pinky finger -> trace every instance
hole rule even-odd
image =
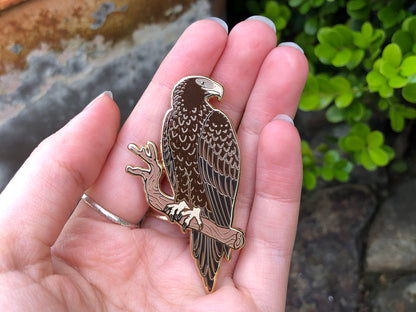
[[[291,123],[283,120],[273,120],[262,131],[258,147],[258,155],[255,196],[246,234],[246,245],[241,252],[234,274],[234,280],[237,287],[249,293],[250,297],[254,299],[260,310],[284,311],[290,262],[296,231],[300,200],[302,180],[302,166],[300,140],[297,130]]]

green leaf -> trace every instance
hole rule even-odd
[[[367,150],[363,150],[359,155],[358,159],[361,164],[368,170],[371,171],[376,169],[377,167],[375,163],[372,160]]]
[[[311,3],[310,2],[306,2],[304,3],[300,6],[299,11],[302,15],[304,15],[309,11],[311,7]]]
[[[327,120],[333,123],[336,123],[340,122],[344,120],[344,117],[343,110],[342,110],[335,106],[331,106],[326,112],[326,116]]]
[[[379,87],[385,84],[386,83],[386,79],[383,75],[378,72],[373,70],[367,74],[366,79],[369,85],[370,85],[370,89],[377,92],[377,87]],[[375,88],[376,88],[375,90],[372,89]]]
[[[347,12],[351,17],[356,19],[363,20],[367,19],[371,9],[370,6],[366,6],[366,1],[360,0],[353,0],[347,2]]]
[[[384,58],[380,64],[380,72],[386,77],[388,77],[396,75],[399,71],[399,67],[388,61],[385,61]]]
[[[342,76],[336,76],[329,80],[328,79],[329,84],[333,86],[335,88],[333,89],[337,91],[340,93],[347,93],[351,92],[351,84],[349,80]]]
[[[355,32],[353,35],[354,39],[353,41],[356,46],[362,49],[364,49],[368,48],[371,42],[369,41],[367,37],[366,37],[361,33]]]
[[[331,95],[337,91],[336,87],[333,82],[336,77],[334,79],[330,80],[328,76],[324,74],[320,74],[316,76],[316,77],[317,84],[319,85],[319,89],[321,93],[327,94],[331,94]]]
[[[320,7],[325,1],[326,0],[310,0],[308,1],[312,1],[312,6],[316,8],[316,7]]]
[[[371,159],[377,166],[384,166],[388,164],[389,160],[389,158],[387,154],[383,149],[379,147],[374,147],[376,148],[370,148],[368,152]]]
[[[403,130],[404,126],[404,121],[405,121],[402,115],[399,113],[397,111],[394,107],[391,107],[389,111],[389,116],[392,129],[396,132],[400,132]]]
[[[289,0],[289,5],[293,7],[296,7],[300,5],[304,0]]]
[[[307,170],[303,172],[303,185],[307,188],[305,189],[311,190],[315,188],[316,184],[316,178],[314,174],[311,171]]]
[[[299,108],[304,111],[309,111],[314,110],[319,108],[320,101],[321,99],[319,95],[320,94],[314,93],[310,94],[306,93],[303,93],[300,100],[299,104]]]
[[[271,19],[273,20],[280,16],[280,8],[278,3],[274,1],[267,1],[265,8],[265,15]]]
[[[352,52],[350,49],[346,48],[345,48],[340,51],[337,52],[332,60],[332,64],[337,67],[341,67],[344,66],[350,62],[352,56]]]
[[[409,107],[405,107],[405,111],[402,114],[405,118],[410,119],[415,119],[416,117],[416,109],[414,108]]]
[[[395,155],[394,149],[389,146],[385,145],[384,144],[381,148],[384,150],[387,155],[389,159],[389,161],[393,159],[394,159]]]
[[[362,33],[364,37],[369,38],[371,38],[372,34],[373,34],[374,30],[371,24],[372,23],[366,22],[362,25],[361,29],[361,33]],[[361,1],[364,2],[366,1]]]
[[[378,91],[381,97],[386,98],[388,98],[392,96],[393,94],[393,88],[386,84],[381,86],[378,89]]]
[[[319,110],[326,108],[332,101],[334,97],[333,95],[321,95],[320,97],[320,101],[318,107]]]
[[[416,83],[409,83],[411,84],[407,84],[402,90],[402,95],[408,102],[412,103],[416,103]]]
[[[304,31],[309,35],[315,35],[318,30],[319,26],[318,18],[316,17],[312,17],[307,20],[304,26]]]
[[[370,134],[371,131],[369,126],[367,124],[363,123],[359,123],[357,124],[356,124],[351,128],[350,133],[360,137],[365,137]]]
[[[314,75],[310,74],[309,74],[307,78],[306,84],[305,85],[304,92],[316,93],[319,92],[319,85],[318,80]]]
[[[382,54],[382,58],[393,65],[394,67],[398,67],[400,65],[402,58],[402,53],[400,48],[399,45],[395,44],[396,43],[391,43],[385,47]]]
[[[395,88],[400,88],[404,87],[407,83],[407,78],[404,78],[398,75],[394,75],[393,77],[389,78],[388,83],[390,87]]]
[[[379,109],[383,111],[388,109],[389,105],[389,104],[388,100],[384,99],[380,99],[378,103]]]
[[[291,16],[291,10],[285,5],[281,4],[279,8],[280,8],[280,16],[286,20],[289,20]]]
[[[337,180],[341,182],[347,182],[349,179],[349,173],[343,170],[335,170],[334,175]]]
[[[303,140],[301,140],[301,145],[302,155],[308,155],[312,157],[313,157],[313,154],[311,149],[307,141]]]
[[[347,3],[347,10],[359,10],[366,6],[366,1],[362,0],[353,0],[348,2]]]
[[[340,157],[338,152],[335,150],[330,150],[326,152],[324,156],[324,160],[327,165],[335,165],[336,162],[339,161]]]
[[[405,54],[411,51],[412,49],[412,45],[413,39],[410,33],[406,31],[400,30],[399,30],[394,33],[392,38],[392,42],[397,44],[399,45],[401,49],[403,54]]]
[[[357,136],[349,136],[345,137],[343,144],[347,152],[348,151],[357,151],[362,150],[365,146],[363,139]]]
[[[325,43],[318,44],[315,48],[314,52],[316,56],[320,59],[322,63],[326,64],[330,64],[332,59],[334,58],[337,53],[337,52],[336,48],[335,48],[329,44],[324,42]]]
[[[326,43],[334,47],[338,47],[342,46],[343,40],[343,39],[339,33],[333,29],[332,29],[328,27],[322,27],[318,32],[318,38],[319,42],[324,43]]]
[[[395,160],[391,165],[391,169],[396,172],[399,173],[404,173],[408,170],[408,166],[406,162],[402,160]]]
[[[277,17],[273,20],[276,27],[277,32],[278,31],[282,30],[286,27],[287,23],[287,20],[280,16],[278,17]]]
[[[344,108],[350,105],[352,102],[354,98],[354,97],[353,93],[346,93],[339,95],[335,100],[335,105],[339,108]]]
[[[405,58],[402,63],[401,66],[400,74],[403,76],[408,77],[416,73],[416,56],[412,55]]]
[[[384,28],[390,28],[399,23],[403,20],[405,16],[405,12],[402,8],[402,2],[393,0],[388,3],[388,5],[381,9],[377,14],[380,20],[382,21]]]
[[[352,30],[348,27],[344,25],[340,24],[334,26],[333,30],[338,33],[339,37],[343,40],[341,41],[343,46],[351,44],[353,41],[353,34]]]
[[[367,143],[371,150],[371,148],[373,148],[382,146],[384,142],[384,138],[383,134],[379,131],[372,131],[367,137]]]
[[[359,65],[364,57],[365,53],[364,50],[356,49],[358,50],[353,50],[352,53],[349,63],[347,65],[348,68],[350,69],[354,68]]]
[[[327,181],[331,181],[334,177],[334,172],[332,168],[324,166],[321,171],[321,175],[323,179]]]
[[[416,16],[414,15],[405,20],[402,25],[402,29],[409,32],[414,35],[416,34]]]
[[[354,121],[357,122],[363,119],[364,118],[367,111],[364,106],[361,102],[355,102],[347,108],[347,115],[349,119]]]

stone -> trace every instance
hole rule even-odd
[[[27,65],[24,70],[12,70],[0,76],[0,192],[35,147],[46,137],[58,130],[80,111],[94,98],[106,90],[111,90],[121,112],[123,122],[129,115],[163,59],[185,28],[195,21],[210,16],[210,1],[200,0],[194,3],[175,20],[156,24],[141,25],[128,36],[117,41],[109,40],[100,35],[88,40],[76,35],[71,39],[62,40],[60,50],[55,50],[45,44],[29,53],[25,61]]]
[[[359,284],[360,263],[363,246],[362,234],[374,212],[377,203],[374,195],[366,186],[347,184],[317,191],[303,200],[301,207],[298,230],[292,258],[292,262],[289,279],[286,311],[321,311],[356,311],[360,295]]]
[[[0,3],[0,75],[8,72],[13,68],[23,69],[26,64],[26,55],[46,44],[58,51],[63,49],[62,43],[76,36],[86,41],[93,40],[98,34],[109,40],[118,41],[131,34],[134,30],[143,25],[164,23],[175,19],[190,8],[191,3],[196,0],[172,0],[168,1],[162,0],[85,0],[59,1],[49,0],[31,1],[14,0],[16,6],[9,5],[8,10],[3,10],[2,1]]]
[[[369,233],[366,261],[367,266],[366,270],[369,272],[411,271],[416,269],[416,202],[415,198],[416,186],[416,179],[413,178],[396,186],[391,195],[383,202],[371,227]]]
[[[384,289],[380,290],[373,301],[373,311],[378,312],[389,312],[393,311],[404,312],[411,312],[416,311],[416,275],[409,275],[400,278],[392,283],[387,285]]]

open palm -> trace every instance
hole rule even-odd
[[[307,74],[307,61],[299,50],[285,46],[276,47],[276,35],[269,26],[259,20],[247,20],[234,27],[229,36],[216,21],[205,20],[194,23],[186,30],[164,61],[120,132],[118,107],[108,95],[102,94],[62,129],[44,141],[32,154],[0,196],[0,306],[8,310],[56,310],[175,311],[225,311],[284,310],[288,272],[296,227],[302,177],[300,142],[296,129],[280,115],[294,116]],[[231,262],[222,261],[215,292],[207,296],[190,250],[188,233],[183,234],[178,226],[156,218],[146,217],[139,228],[131,229],[111,222],[79,200],[84,192],[114,214],[133,223],[139,223],[149,209],[145,199],[142,180],[125,173],[126,165],[145,165],[126,148],[132,142],[143,146],[148,140],[159,143],[163,117],[170,106],[170,92],[175,83],[183,77],[191,75],[207,75],[224,85],[225,93],[222,101],[213,105],[228,114],[237,131],[241,152],[242,169],[233,225],[245,231],[246,239],[244,249],[232,252]]]

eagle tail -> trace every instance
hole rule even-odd
[[[227,251],[225,246],[221,243],[216,240],[205,235],[195,230],[192,230],[192,237],[193,255],[196,260],[200,274],[203,280],[205,286],[210,293],[214,287],[217,273],[219,269],[221,260],[223,256],[228,256],[231,251]]]

